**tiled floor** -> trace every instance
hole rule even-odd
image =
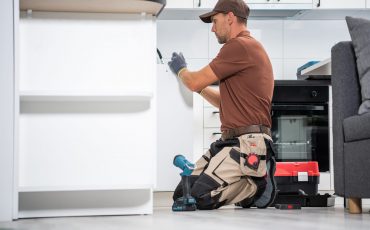
[[[0,222],[0,229],[3,230],[41,230],[72,230],[76,229],[81,230],[95,230],[99,229],[108,230],[137,229],[137,230],[160,229],[186,230],[193,229],[216,229],[231,230],[235,229],[252,230],[259,230],[263,229],[276,230],[286,230],[290,229],[315,230],[323,229],[328,230],[334,230],[349,229],[353,230],[370,229],[370,216],[369,209],[365,207],[363,214],[357,215],[348,214],[342,207],[318,208],[303,208],[300,210],[280,210],[272,208],[262,210],[254,208],[248,209],[234,208],[234,206],[228,206],[218,210],[208,211],[182,212],[172,212],[169,207],[159,207],[155,209],[153,215],[124,216],[92,217],[47,218],[33,219],[25,219],[12,222]]]

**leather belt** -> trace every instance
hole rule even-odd
[[[221,136],[223,140],[230,139],[246,134],[253,133],[263,133],[269,135],[271,138],[271,132],[270,128],[267,127],[262,125],[250,125],[252,126],[240,127],[233,129],[226,130],[222,132],[222,136]]]

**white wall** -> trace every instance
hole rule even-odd
[[[0,3],[0,51],[0,131],[0,209],[0,221],[8,221],[12,219],[13,185],[13,137],[14,131],[13,127],[14,123],[13,121],[14,111],[14,52],[13,13],[13,0],[2,0]]]
[[[332,46],[336,43],[343,40],[350,40],[345,20],[291,20],[278,19],[274,20],[248,20],[248,28],[253,36],[262,43],[270,57],[273,65],[275,79],[296,79],[296,69],[310,60],[322,60],[330,57],[330,51]],[[162,52],[164,58],[170,58],[173,51],[182,51],[189,64],[189,68],[195,70],[207,64],[218,52],[221,46],[217,42],[215,36],[211,31],[211,24],[207,24],[203,23],[199,20],[160,20],[158,23],[158,47]]]

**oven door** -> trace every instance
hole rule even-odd
[[[320,172],[324,172],[329,171],[329,134],[328,111],[328,105],[323,103],[324,104],[275,104],[272,105],[272,139],[273,139],[276,151],[276,159],[281,162],[304,161],[318,161]]]

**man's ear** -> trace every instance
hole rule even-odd
[[[236,16],[232,13],[234,12],[228,12],[228,22],[230,25],[236,20]]]

